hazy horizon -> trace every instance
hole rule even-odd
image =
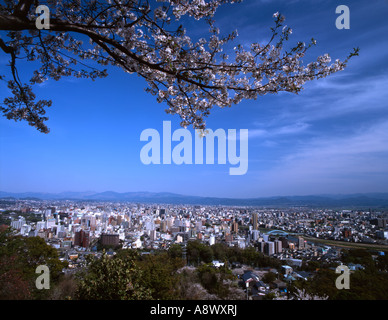
[[[312,37],[317,40],[317,45],[309,50],[303,59],[304,65],[328,52],[333,59],[344,60],[355,46],[360,48],[360,56],[351,58],[346,69],[331,76],[308,83],[300,94],[280,93],[276,95],[268,95],[224,109],[213,108],[206,121],[208,129],[249,129],[248,170],[246,174],[237,176],[229,175],[230,164],[142,164],[139,153],[146,142],[139,141],[141,132],[150,128],[162,132],[163,121],[171,121],[172,131],[179,129],[179,117],[165,114],[166,105],[155,102],[155,97],[143,91],[146,85],[142,78],[124,73],[121,69],[108,67],[108,78],[93,81],[86,79],[64,78],[57,82],[50,80],[34,88],[37,99],[52,99],[53,105],[47,109],[49,134],[45,135],[23,122],[14,122],[0,116],[0,150],[1,154],[0,175],[0,189],[10,192],[47,192],[59,193],[63,190],[87,190],[125,192],[144,190],[151,192],[168,192],[198,196],[244,198],[315,194],[343,194],[388,192],[388,62],[386,58],[388,42],[383,40],[388,32],[387,20],[388,1],[341,1],[350,8],[350,30],[340,30],[335,27],[337,1],[288,1],[284,0],[264,1],[247,0],[240,3],[223,5],[218,9],[214,18],[223,36],[237,28],[239,35],[233,43],[247,45],[253,42],[269,40],[273,25],[273,13],[278,11],[286,17],[285,24],[294,30],[286,46],[294,46],[299,40],[308,43]],[[208,36],[208,28],[193,21],[188,22],[187,31],[192,37]],[[20,61],[19,75],[23,83],[29,79],[31,62]],[[9,60],[8,55],[0,52],[2,75]],[[0,88],[1,98],[10,95],[5,85]]]
[[[137,191],[130,191],[118,192],[113,190],[97,191],[72,191],[70,190],[58,192],[48,192],[32,191],[16,192],[12,192],[0,190],[0,198],[2,193],[13,194],[19,195],[24,194],[37,194],[58,195],[70,193],[79,194],[89,194],[91,195],[108,193],[127,194],[135,193],[142,194],[168,194],[177,195],[185,197],[201,197],[233,199],[246,199],[265,198],[288,197],[341,197],[352,196],[361,195],[359,196],[368,195],[388,195],[388,192],[378,192],[356,193],[333,193],[311,194],[282,194],[284,195],[277,194],[266,196],[262,196],[258,195],[253,197],[221,197],[205,196],[201,196],[190,194],[163,191],[155,192],[141,190]]]

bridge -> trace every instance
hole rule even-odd
[[[288,234],[288,233],[282,230],[270,230],[272,231],[268,231],[267,234],[272,235],[280,235],[287,236]]]

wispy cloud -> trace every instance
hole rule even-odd
[[[284,135],[290,135],[297,134],[303,132],[305,132],[310,126],[310,124],[302,122],[297,123],[278,127],[274,127],[266,129],[261,128],[257,128],[249,130],[249,138],[255,138],[259,137],[262,138],[266,138]]]
[[[264,184],[268,190],[273,190],[285,188],[289,190],[291,184],[302,193],[306,193],[310,189],[316,192],[321,188],[323,192],[339,192],[343,190],[352,190],[356,192],[367,188],[371,191],[376,190],[383,190],[388,191],[386,180],[388,176],[388,163],[385,159],[388,155],[388,121],[383,121],[369,128],[359,129],[343,138],[323,137],[312,140],[292,153],[285,156],[270,170],[258,175],[260,182]]]

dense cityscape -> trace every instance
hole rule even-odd
[[[197,268],[206,264],[214,268],[226,267],[231,270],[236,284],[234,299],[245,299],[247,294],[248,299],[279,298],[287,296],[287,285],[295,281],[312,279],[317,268],[310,267],[326,265],[332,268],[343,264],[343,251],[351,248],[371,252],[371,257],[376,261],[385,261],[388,241],[388,215],[386,211],[377,209],[347,210],[322,209],[301,207],[297,208],[264,208],[188,205],[142,204],[138,203],[54,200],[18,200],[2,199],[0,212],[1,224],[11,227],[14,233],[23,237],[38,237],[57,250],[60,260],[68,264],[61,272],[70,274],[75,273],[85,267],[88,254],[99,257],[104,253],[113,256],[118,251],[129,250],[139,252],[143,255],[161,251],[171,252],[173,248],[180,248],[178,255],[184,262],[181,270]],[[244,251],[250,250],[279,263],[262,265],[248,261],[239,261],[211,254],[207,257],[193,255],[193,243],[205,247],[214,248],[219,245]],[[353,272],[365,269],[366,266],[360,263],[347,263],[347,267]],[[208,299],[213,299],[217,296],[207,292]],[[268,273],[275,274],[277,278],[269,279]],[[247,293],[246,283],[252,287]]]
[[[49,310],[42,306],[12,308],[8,300],[61,301],[98,301],[96,305],[60,306],[54,311],[90,317],[93,311],[100,317],[105,312],[151,319],[155,316],[214,315],[252,317],[280,315],[320,315],[326,310],[330,316],[361,310],[360,300],[388,300],[388,89],[387,38],[388,1],[337,1],[129,0],[125,1],[65,0],[51,1],[9,0],[0,2],[0,83],[0,154],[0,301],[7,300],[4,310],[25,311],[28,317]],[[357,300],[357,309],[347,305],[318,307],[311,314],[303,307],[279,307],[280,302],[261,308],[271,300]],[[102,301],[126,300],[122,311]]]

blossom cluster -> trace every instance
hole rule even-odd
[[[50,11],[50,30],[38,30],[31,25],[36,16],[33,1],[24,1],[30,7],[23,20],[15,18],[13,27],[9,27],[5,45],[17,56],[24,55],[28,61],[39,61],[40,68],[33,73],[30,84],[40,83],[50,78],[56,80],[64,76],[84,77],[93,79],[107,76],[106,69],[100,70],[100,66],[112,65],[122,68],[125,72],[134,73],[145,79],[147,86],[146,91],[156,96],[157,101],[167,103],[166,113],[180,115],[183,128],[189,125],[202,130],[206,127],[205,119],[214,106],[229,107],[246,99],[255,99],[259,96],[283,91],[298,93],[307,81],[324,77],[344,69],[349,58],[358,52],[353,53],[344,61],[336,60],[332,63],[329,54],[324,54],[306,65],[302,61],[307,49],[316,43],[313,38],[309,44],[299,42],[289,50],[284,45],[292,33],[292,29],[284,25],[285,17],[278,12],[273,15],[275,26],[271,28],[272,36],[267,44],[253,43],[247,48],[241,45],[235,45],[233,52],[224,52],[225,44],[236,39],[237,31],[222,37],[213,19],[216,9],[224,3],[239,2],[224,0],[167,0],[163,1],[127,0],[119,0],[102,2],[93,0],[83,1],[73,0],[47,1]],[[201,38],[195,41],[190,37],[183,23],[184,16],[205,20],[209,28],[208,38]],[[15,15],[16,1],[8,0],[5,5],[0,5],[0,24],[5,15]],[[25,100],[21,98],[23,85],[19,84],[19,90],[12,90],[18,97],[11,106],[8,102],[8,112],[16,108],[16,100],[21,103]],[[14,77],[13,84],[19,80]],[[84,43],[85,36],[89,41]]]

